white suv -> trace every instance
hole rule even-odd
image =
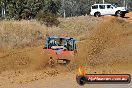
[[[122,17],[124,17],[127,12],[128,14],[128,9],[125,7],[117,7],[117,6],[113,4],[114,5],[110,4],[95,4],[91,6],[91,10],[90,14],[94,16],[99,17],[102,15],[112,15]]]

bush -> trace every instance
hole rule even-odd
[[[58,16],[56,15],[48,12],[44,12],[40,11],[36,16],[37,20],[41,22],[43,23],[41,24],[44,24],[48,27],[54,26],[58,26],[59,22],[60,23],[58,19],[57,20]]]

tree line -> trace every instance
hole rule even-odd
[[[102,3],[102,0],[0,0],[0,13],[1,11],[0,16],[1,18],[14,19],[35,19],[35,18],[44,14],[51,14],[63,17],[64,16],[68,17],[73,16],[78,16],[82,15],[89,14],[91,5],[95,3]],[[106,0],[108,4],[109,3],[117,3],[117,4],[122,6],[124,2],[124,0]],[[130,9],[132,8],[132,0],[125,0],[127,4]]]

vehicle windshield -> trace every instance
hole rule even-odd
[[[60,38],[54,38],[48,41],[48,48],[51,49],[51,48],[54,49],[63,48],[64,50],[64,48],[70,51],[73,51],[74,50],[73,46],[74,47],[72,40],[68,39]]]
[[[62,38],[56,38],[53,40],[55,40],[57,45],[60,46],[64,46],[66,42],[67,41]]]
[[[113,7],[117,8],[117,5],[116,4],[112,4]]]

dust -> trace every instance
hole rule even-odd
[[[47,52],[42,48],[44,47],[40,47],[37,49],[35,48],[34,50],[30,52],[30,56],[33,61],[31,62],[30,69],[35,70],[42,70],[46,69],[47,66],[49,66],[49,57],[50,57],[48,53],[49,52]]]
[[[30,48],[25,48],[21,50],[22,49],[15,50],[4,52],[2,53],[1,51],[0,64],[0,71],[15,70],[25,70],[25,69],[29,71],[38,70],[44,69],[48,63],[49,58],[46,52],[45,54],[43,51],[43,48],[41,47],[34,47]]]
[[[101,24],[94,29],[89,32],[91,33],[87,33],[89,34],[84,37],[86,37],[84,41],[82,43],[79,50],[77,55],[76,56],[76,60],[74,65],[77,66],[82,66],[91,68],[98,67],[101,65],[103,66],[100,68],[104,67],[106,71],[106,67],[111,67],[113,70],[112,66],[119,64],[129,63],[127,62],[131,61],[132,55],[131,56],[132,52],[132,31],[130,27],[131,24],[130,24],[119,18],[112,18],[111,20],[106,22],[106,21],[101,23]]]

